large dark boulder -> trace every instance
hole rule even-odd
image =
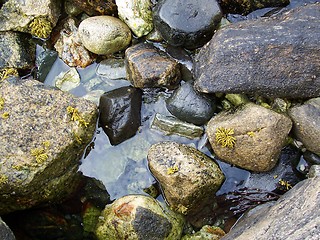
[[[242,22],[227,26],[216,33],[208,45],[204,46],[195,58],[195,85],[196,89],[202,92],[217,93],[217,92],[258,94],[270,96],[287,97],[293,98],[298,97],[314,97],[320,95],[320,47],[319,43],[320,35],[320,4],[316,3],[297,8],[278,17]]]

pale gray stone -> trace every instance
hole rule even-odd
[[[0,219],[0,239],[5,240],[14,240],[16,239],[14,235],[11,230],[1,218]]]
[[[55,86],[62,90],[63,91],[69,91],[75,88],[80,85],[80,77],[78,73],[76,68],[72,67],[74,68],[70,68],[68,71],[64,72],[61,72],[55,79]]]

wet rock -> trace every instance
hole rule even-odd
[[[102,61],[101,61],[98,66],[96,71],[97,75],[104,77],[108,79],[114,79],[112,80],[121,79],[126,79],[126,70],[125,66],[124,61],[123,59],[107,59]]]
[[[248,0],[219,0],[220,4],[221,7],[224,13],[237,13],[245,15],[257,9],[273,7],[282,7],[288,5],[290,2],[290,0],[256,0],[252,1]]]
[[[138,38],[148,34],[153,29],[152,8],[152,4],[150,0],[116,0],[116,2],[118,9],[119,18],[124,21]]]
[[[212,226],[205,225],[197,232],[191,235],[187,235],[183,236],[181,240],[199,240],[203,239],[210,240],[218,240],[222,238],[225,234],[225,233],[221,228]]]
[[[320,165],[312,165],[308,174],[308,177],[311,178],[320,177]]]
[[[166,106],[170,113],[182,120],[191,123],[198,125],[202,125],[208,121],[213,115],[215,110],[214,102],[210,98],[195,91],[192,83],[188,82],[180,86],[172,95],[166,102]]]
[[[50,50],[44,50],[37,56],[36,60],[37,74],[36,72],[37,80],[44,82],[47,76],[51,69],[51,68],[55,61],[58,56],[58,54],[56,51]]]
[[[14,235],[11,230],[1,218],[0,219],[0,239],[7,240],[14,240],[16,239]]]
[[[76,1],[70,0],[65,0],[64,3],[64,9],[66,13],[70,16],[71,16],[75,17],[81,13],[82,13],[83,10],[80,8],[74,3]]]
[[[2,82],[0,90],[1,103],[0,139],[2,143],[0,147],[0,203],[0,214],[29,208],[43,203],[60,201],[73,191],[78,181],[78,173],[79,161],[85,148],[92,138],[95,128],[97,116],[97,109],[95,105],[85,100],[77,99],[66,93],[44,85],[37,80],[21,80],[14,77]]]
[[[91,54],[83,45],[79,37],[78,32],[78,28],[76,27],[74,19],[69,18],[64,24],[62,29],[60,33],[59,39],[57,41],[54,46],[60,57],[65,63],[71,67],[79,67],[83,68],[89,65],[94,61],[94,57]]]
[[[111,144],[116,145],[134,136],[140,125],[141,119],[140,113],[141,109],[142,95],[141,91],[132,87],[123,87],[111,91],[106,93],[101,96],[99,105],[100,113],[100,123],[103,129],[108,136]]]
[[[210,43],[203,47],[195,58],[195,88],[201,92],[212,93],[239,93],[258,94],[266,96],[298,98],[305,97],[315,97],[320,95],[320,84],[319,71],[320,61],[318,57],[320,53],[318,41],[320,37],[319,25],[319,15],[320,3],[303,6],[293,10],[280,16],[272,18],[265,18],[253,21],[249,21],[232,24],[221,29],[215,34]]]
[[[152,87],[171,87],[177,85],[181,79],[180,78],[180,65],[173,59],[161,51],[149,44],[141,43],[128,48],[125,52],[125,60],[127,72],[127,79],[131,81],[134,86],[139,88]]]
[[[5,68],[31,69],[34,65],[35,53],[36,48],[35,45],[29,42],[29,36],[25,34],[13,32],[0,32],[0,69]]]
[[[318,227],[320,223],[319,211],[320,207],[320,192],[319,194],[320,184],[319,177],[315,177],[299,183],[295,187],[280,198],[274,205],[270,203],[264,207],[264,205],[260,206],[251,214],[244,215],[241,219],[223,239],[224,240],[257,239],[265,240],[270,239],[318,239],[320,235],[320,231]]]
[[[170,135],[174,134],[186,137],[192,139],[196,138],[200,138],[203,134],[205,130],[201,127],[188,123],[181,121],[178,119],[174,117],[170,116],[165,116],[158,113],[155,116],[151,126],[151,128],[159,130],[163,132],[168,135]]]
[[[297,138],[302,141],[305,146],[308,150],[320,155],[320,115],[320,98],[314,98],[304,103],[303,105],[294,107],[289,110],[289,115],[293,121],[294,125],[294,133]]]
[[[131,32],[127,25],[117,18],[109,16],[97,16],[88,18],[82,21],[79,26],[79,35],[81,39],[83,44],[89,51],[94,53],[103,55],[108,54],[112,54],[119,51],[124,49],[130,44],[131,40]]]
[[[85,0],[73,0],[72,3],[73,4],[89,15],[91,16],[100,15],[115,15],[117,12],[117,7],[115,3],[115,0],[95,0],[91,1]]]
[[[163,142],[152,145],[148,152],[148,162],[149,168],[152,173],[159,182],[162,188],[165,197],[171,208],[178,212],[185,214],[198,209],[199,204],[211,200],[218,189],[224,180],[224,176],[216,163],[204,154],[192,147],[174,142]]]
[[[133,239],[174,240],[180,240],[183,226],[183,221],[181,217],[153,198],[141,195],[128,195],[116,200],[113,204],[109,205],[102,211],[96,231],[96,235],[99,240],[103,240],[107,239],[111,240],[126,239]]]
[[[80,85],[80,77],[76,69],[77,68],[70,68],[69,70],[65,72],[61,72],[55,79],[55,86],[63,91],[69,91],[75,88]]]
[[[48,38],[53,28],[56,24],[60,15],[60,1],[52,0],[21,1],[19,0],[7,0],[3,5],[0,10],[0,31],[19,31],[29,33],[36,37],[43,38]]]
[[[159,1],[155,8],[153,17],[155,26],[159,31],[164,39],[170,44],[176,46],[181,46],[192,49],[200,47],[210,40],[221,19],[222,15],[220,8],[216,0],[162,0],[164,1]]]
[[[249,102],[235,112],[222,112],[212,118],[208,123],[207,133],[209,141],[214,151],[219,158],[229,163],[248,170],[260,172],[261,171],[268,171],[274,167],[278,160],[279,155],[288,133],[289,133],[292,124],[289,118],[284,115],[279,114],[273,111]]]

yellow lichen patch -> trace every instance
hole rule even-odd
[[[175,173],[179,171],[179,170],[178,166],[172,166],[174,167],[169,167],[167,170],[167,174],[170,175]]]
[[[82,117],[78,111],[79,110],[73,107],[69,106],[67,108],[67,112],[68,112],[71,118],[71,121],[73,121],[77,122],[81,125],[85,127],[87,127],[89,123],[85,121],[83,117]]]
[[[8,182],[8,177],[5,175],[0,175],[0,185],[5,184],[9,183]]]
[[[49,148],[51,143],[49,142],[51,141],[45,141],[42,143],[47,150]]]
[[[0,97],[0,110],[2,110],[4,106],[5,102],[4,98],[2,97]]]
[[[247,135],[251,137],[254,137],[255,135],[256,134],[252,131],[248,131],[250,132],[247,132]]]
[[[223,147],[233,148],[235,144],[236,140],[236,139],[237,138],[233,137],[234,133],[234,129],[229,129],[221,127],[219,127],[216,132],[215,135],[215,141]]]
[[[5,68],[1,70],[0,71],[0,82],[6,79],[7,78],[9,78],[7,77],[11,75],[15,76],[18,76],[18,71],[14,68]]]
[[[42,142],[43,147],[32,149],[31,148],[30,154],[34,157],[35,157],[36,162],[40,164],[44,162],[48,159],[48,155],[47,151],[50,145],[50,141],[46,141]]]
[[[287,181],[280,179],[278,183],[280,183],[278,184],[286,189],[284,190],[290,190],[292,187],[292,185]]]
[[[33,19],[33,20],[29,25],[30,33],[34,36],[41,38],[48,38],[52,30],[52,28],[51,24],[46,18],[42,17],[40,17]]]
[[[82,139],[77,133],[73,132],[73,136],[75,141],[79,144],[82,144]]]
[[[2,119],[8,119],[10,116],[11,115],[7,112],[4,112],[1,116]]]
[[[175,210],[178,212],[179,212],[185,215],[187,214],[188,208],[185,206],[181,204],[179,204],[176,208]]]

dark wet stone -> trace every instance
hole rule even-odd
[[[36,60],[37,72],[36,76],[39,81],[44,82],[46,78],[46,77],[50,70],[58,55],[59,54],[55,51],[51,50],[46,50],[39,54],[39,55]]]
[[[306,151],[303,155],[304,158],[309,164],[314,165],[320,165],[320,156],[316,154],[309,151]]]
[[[30,36],[26,34],[14,32],[0,32],[0,69],[5,68],[31,69],[34,65],[35,53],[35,49],[36,51],[35,45],[30,42]]]
[[[219,0],[220,5],[224,13],[237,13],[245,15],[257,9],[265,8],[270,7],[282,7],[288,5],[290,2],[290,0]]]
[[[0,239],[7,240],[14,240],[16,239],[11,230],[1,218],[0,219]]]
[[[172,225],[169,220],[162,216],[157,214],[150,210],[146,208],[140,207],[138,206],[136,210],[135,217],[132,224],[135,231],[138,236],[139,239],[146,239],[161,240],[166,238],[169,234],[172,228]]]
[[[128,48],[125,52],[125,61],[127,72],[127,79],[129,79],[135,87],[141,88],[150,87],[172,87],[177,85],[180,81],[180,67],[179,63],[170,57],[165,53],[161,51],[149,44],[141,43]]]
[[[301,7],[275,18],[260,19],[255,21],[248,21],[234,24],[224,27],[215,34],[210,43],[203,47],[197,55],[195,59],[195,85],[196,89],[202,92],[213,93],[221,92],[228,93],[241,93],[258,94],[266,96],[298,98],[305,97],[320,96],[320,79],[319,75],[320,63],[320,47],[319,43],[320,33],[320,22],[319,15],[320,3]]]
[[[134,136],[140,125],[141,119],[140,112],[141,108],[142,94],[140,90],[132,87],[123,87],[111,91],[104,94],[100,97],[99,110],[100,108],[100,123],[103,129],[108,136],[112,145],[116,145]]]
[[[153,17],[155,26],[159,31],[164,39],[169,43],[175,46],[182,46],[187,48],[194,49],[203,45],[210,40],[222,16],[218,3],[214,0],[163,0],[158,3],[155,9]]]
[[[167,109],[175,116],[181,120],[198,125],[202,125],[208,121],[212,117],[215,110],[214,102],[210,98],[203,95],[195,91],[192,83],[188,82],[179,87],[167,101],[166,104]]]

